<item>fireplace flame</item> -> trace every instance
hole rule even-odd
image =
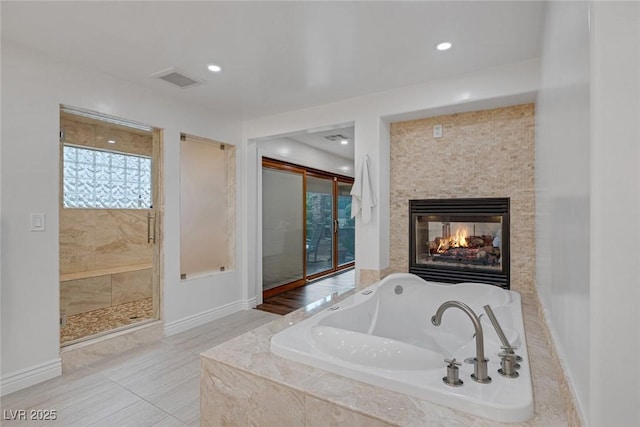
[[[466,228],[460,228],[456,230],[456,235],[454,239],[453,244],[450,246],[457,247],[467,247],[468,245],[466,238],[468,234]]]
[[[467,227],[461,227],[456,230],[455,236],[451,236],[447,238],[441,238],[439,244],[435,252],[443,253],[450,248],[468,247],[468,243],[466,239],[468,235]]]

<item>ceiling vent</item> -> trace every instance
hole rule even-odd
[[[334,135],[330,135],[323,137],[331,141],[335,141],[350,140],[350,138],[346,136],[340,134],[336,134]]]
[[[199,85],[205,83],[205,81],[192,76],[188,76],[185,72],[176,68],[177,67],[173,67],[153,74],[151,77],[159,79],[183,89]]]

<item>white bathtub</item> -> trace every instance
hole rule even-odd
[[[523,421],[533,416],[533,395],[519,293],[501,289],[495,286],[471,283],[447,284],[425,281],[412,274],[394,274],[323,311],[274,335],[271,341],[271,351],[279,356],[358,380],[493,420],[509,422]],[[460,387],[451,387],[441,380],[447,374],[444,359],[455,357],[459,362],[476,355],[473,323],[464,312],[456,308],[450,308],[443,314],[441,326],[435,327],[430,320],[440,305],[447,300],[456,300],[468,304],[478,316],[484,313],[483,306],[489,303],[511,344],[517,347],[516,353],[523,358],[518,378],[505,378],[497,372],[500,367],[500,341],[486,314],[481,317],[485,351],[491,383],[483,385],[472,380],[473,364],[463,363],[460,367],[460,378],[465,383]]]

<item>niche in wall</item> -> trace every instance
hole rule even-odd
[[[235,146],[203,138],[182,134],[180,144],[180,216],[181,279],[188,279],[216,272],[233,270],[235,257]]]

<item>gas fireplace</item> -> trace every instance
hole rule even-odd
[[[450,283],[469,282],[478,282],[491,284],[510,289],[509,272],[509,198],[473,198],[471,199],[434,199],[410,200],[410,227],[409,272],[428,280]]]

